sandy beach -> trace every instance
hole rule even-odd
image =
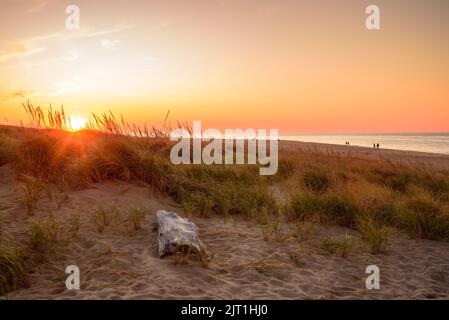
[[[338,154],[342,157],[347,156],[352,156],[369,159],[378,160],[385,160],[399,163],[416,165],[423,167],[445,169],[449,169],[449,155],[443,154],[429,153],[413,151],[408,151],[380,148],[382,149],[376,149],[367,147],[355,146],[350,146],[330,144],[309,142],[287,141],[280,141],[279,145],[279,149],[289,152],[297,150],[316,151],[327,154]]]
[[[172,200],[144,183],[111,181],[93,184],[86,189],[68,191],[66,203],[58,209],[54,202],[47,198],[42,199],[33,217],[27,217],[17,203],[21,188],[9,164],[0,167],[0,216],[3,226],[13,238],[25,240],[27,228],[32,220],[48,215],[49,209],[61,225],[67,222],[73,213],[80,213],[80,227],[76,237],[70,237],[31,274],[30,288],[21,288],[7,294],[4,299],[445,299],[449,298],[449,242],[420,239],[412,239],[402,231],[394,230],[390,237],[388,249],[385,253],[371,254],[358,231],[340,226],[316,225],[311,236],[299,242],[293,235],[293,224],[286,222],[280,226],[285,237],[281,239],[265,239],[263,224],[238,216],[223,217],[215,215],[205,218],[194,216],[189,217],[199,228],[199,234],[212,257],[207,268],[194,261],[179,264],[175,257],[158,258],[157,249],[157,232],[153,231],[154,214],[159,209],[181,212],[181,208]],[[306,149],[319,149],[343,155],[349,152],[353,155],[370,158],[379,158],[446,168],[449,157],[438,155],[398,151],[292,142],[281,142],[281,150]],[[98,206],[113,206],[125,212],[132,206],[144,208],[147,214],[141,230],[131,231],[119,224],[106,227],[100,234],[90,220],[90,213]],[[340,238],[346,234],[351,237],[352,249],[346,258],[325,253],[319,245],[320,240],[329,237]],[[76,264],[81,271],[81,290],[67,290],[65,286],[65,266]],[[366,266],[379,265],[381,272],[381,290],[367,290],[365,286]]]

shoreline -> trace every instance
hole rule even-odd
[[[326,151],[326,148],[330,148],[338,152],[351,150],[352,151],[366,151],[388,153],[394,153],[399,155],[410,156],[441,157],[449,161],[449,153],[440,153],[428,152],[413,150],[392,149],[388,148],[384,148],[374,149],[374,148],[357,145],[350,145],[348,146],[340,144],[327,143],[323,142],[314,142],[294,140],[286,140],[278,138],[279,146],[285,145],[289,148],[293,145],[297,144],[304,147],[308,147],[312,146],[315,150],[315,146],[320,147],[318,151]],[[53,131],[58,129],[46,128],[36,128],[16,125],[10,124],[0,124],[0,128],[8,128],[14,130],[26,130],[37,131],[37,132],[41,130],[46,131]],[[67,132],[76,134],[77,132],[73,132],[67,131]],[[101,134],[107,134],[109,133],[99,132]],[[227,140],[224,137],[223,140]]]
[[[385,148],[376,149],[367,147],[351,145],[352,146],[323,143],[288,140],[279,140],[279,150],[288,152],[295,151],[316,151],[322,153],[335,153],[375,160],[394,161],[392,162],[411,164],[417,166],[428,166],[436,168],[449,170],[449,155],[436,153],[432,153],[417,151],[390,149],[383,149]]]

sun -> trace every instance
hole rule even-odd
[[[85,119],[81,117],[76,116],[70,118],[69,127],[70,130],[73,131],[78,131],[85,128],[87,123]]]

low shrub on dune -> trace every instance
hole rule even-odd
[[[402,193],[406,193],[410,185],[416,181],[416,174],[418,169],[411,169],[408,167],[397,165],[393,165],[388,163],[384,163],[374,168],[367,173],[367,178],[371,181],[380,185],[386,186],[390,188],[395,191]]]
[[[231,188],[227,188],[220,192],[216,193],[216,197],[219,199],[223,196],[229,205],[229,214],[241,214],[250,217],[255,217],[265,210],[270,213],[277,213],[277,206],[276,202],[272,196],[264,186],[244,187],[237,187]]]
[[[336,224],[348,227],[354,227],[355,219],[360,210],[356,203],[354,199],[351,195],[344,193],[332,193],[326,196],[325,207],[325,213],[326,219],[328,219]]]
[[[252,170],[254,168],[248,166],[216,165],[212,165],[198,164],[200,165],[195,165],[183,167],[186,178],[198,180],[203,182],[216,183],[233,183],[241,185],[251,185],[257,183],[259,180],[258,173]]]
[[[128,141],[113,137],[111,140],[100,141],[93,151],[87,156],[86,170],[88,170],[88,176],[92,181],[97,182],[107,180],[129,180],[133,178],[133,174],[137,169],[139,161],[139,157],[138,153],[132,144],[126,143]]]
[[[33,176],[48,180],[56,174],[56,168],[62,164],[57,162],[57,152],[59,141],[55,138],[43,134],[43,135],[37,138],[23,142],[19,147],[17,151],[15,166],[16,166],[16,170],[22,174]]]
[[[363,215],[365,216],[359,216],[357,220],[357,228],[362,235],[362,239],[366,241],[369,246],[371,254],[376,254],[385,251],[388,243],[389,229],[375,221],[371,216]]]
[[[432,174],[427,171],[420,180],[420,185],[435,197],[441,200],[449,201],[449,175],[447,172],[443,174],[444,173],[436,173]]]
[[[315,217],[319,218],[325,207],[325,202],[324,198],[314,194],[307,192],[302,193],[296,193],[292,195],[291,199],[289,204],[290,214],[292,218],[297,219],[301,221],[306,221]]]
[[[62,132],[58,134],[51,134],[43,132],[39,136],[26,140],[18,145],[13,156],[13,163],[16,170],[20,175],[24,175],[36,177],[46,183],[56,183],[68,173],[67,169],[73,161],[75,161],[81,157],[83,147],[79,141],[69,139],[66,133]]]
[[[140,156],[137,165],[133,173],[136,178],[147,183],[152,186],[157,190],[161,192],[168,192],[170,187],[170,178],[172,174],[172,169],[167,161],[163,159],[158,156],[155,156],[149,153],[145,153]]]
[[[408,232],[413,237],[432,239],[436,240],[443,239],[449,239],[449,213],[444,208],[440,202],[430,196],[421,195],[415,198],[411,198],[406,204],[406,206],[400,217],[401,218],[400,223]]]
[[[290,204],[290,214],[294,217],[300,220],[317,219],[321,222],[324,223],[340,225],[350,227],[354,226],[356,216],[359,212],[359,208],[353,198],[349,195],[343,192],[337,193],[332,193],[321,195],[308,192],[301,192],[293,195]]]
[[[318,193],[325,193],[331,188],[333,184],[331,174],[329,170],[325,168],[319,167],[321,168],[309,168],[305,170],[303,177],[303,186],[310,191]]]
[[[202,216],[207,216],[211,213],[226,216],[230,214],[235,215],[242,215],[248,217],[255,217],[262,212],[267,211],[274,214],[277,210],[277,205],[275,200],[268,192],[266,188],[262,186],[241,186],[229,183],[221,185],[209,186],[209,189],[204,189],[201,191],[184,191],[180,200],[185,211],[191,213],[196,213]]]
[[[357,199],[361,210],[365,216],[367,216],[379,225],[392,226],[397,224],[398,216],[399,216],[401,195],[398,195],[388,187],[367,183],[365,182],[360,184],[355,184],[353,187],[353,193]]]

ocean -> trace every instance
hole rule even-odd
[[[286,140],[312,142],[344,145],[346,141],[350,142],[350,145],[369,147],[373,148],[373,145],[378,143],[380,148],[402,150],[426,152],[444,154],[449,154],[449,133],[414,133],[374,134],[292,134],[281,134],[279,138],[282,140]]]

